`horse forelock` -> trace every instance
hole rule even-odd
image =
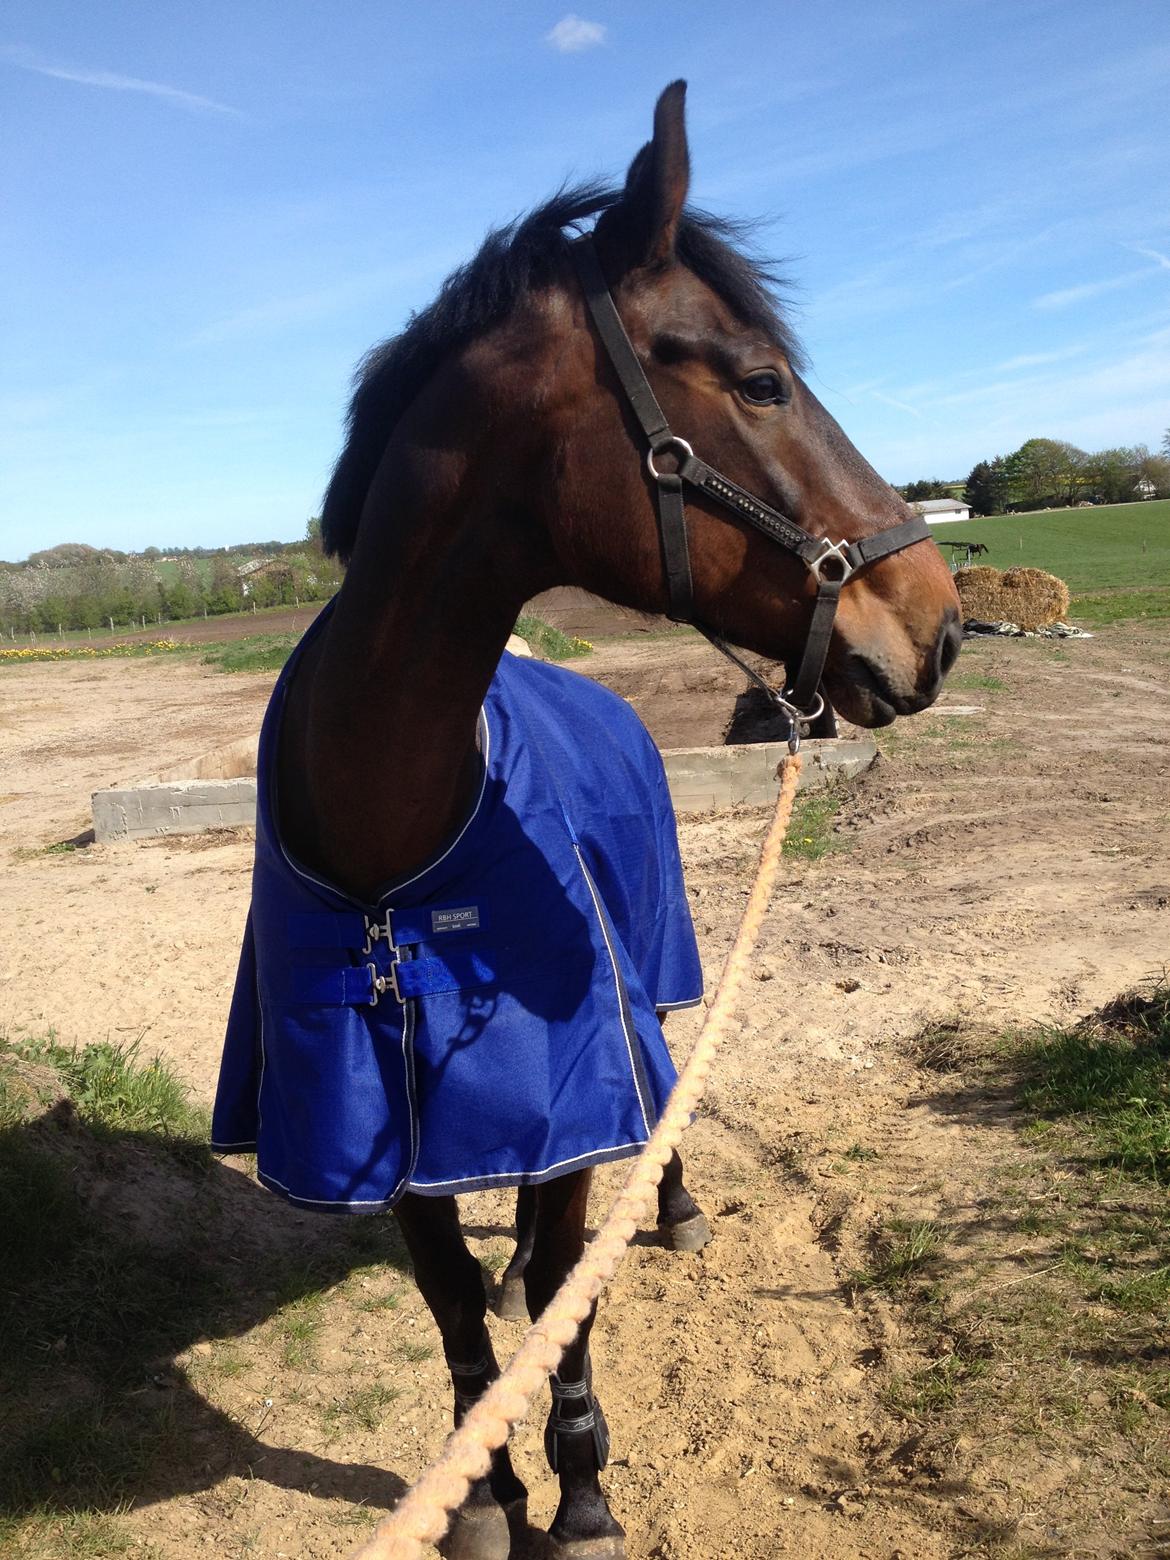
[[[322,511],[322,536],[327,552],[347,560],[353,549],[366,498],[392,430],[442,361],[506,319],[529,294],[552,283],[564,263],[564,230],[592,218],[617,221],[622,192],[598,182],[562,188],[548,201],[512,223],[489,232],[477,254],[448,277],[431,304],[411,316],[402,332],[373,348],[359,363],[346,424],[346,439],[327,488]],[[679,260],[709,286],[744,324],[766,332],[798,368],[804,363],[801,350],[776,298],[786,285],[770,264],[745,247],[751,227],[688,207],[677,231],[676,250]]]

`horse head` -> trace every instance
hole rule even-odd
[[[643,373],[675,433],[707,463],[816,538],[854,543],[905,523],[910,513],[900,497],[861,456],[800,376],[801,354],[769,291],[769,275],[734,246],[731,226],[687,209],[689,158],[684,119],[684,83],[667,87],[656,107],[653,138],[634,158],[621,196],[606,201],[593,234],[596,254]],[[525,400],[528,425],[545,431],[542,524],[560,565],[559,576],[646,611],[670,610],[652,480],[641,457],[646,444],[569,269],[560,286],[536,294],[544,331]],[[822,681],[833,702],[850,720],[876,727],[933,702],[960,646],[958,599],[949,569],[928,536],[851,577],[843,589]],[[794,667],[808,633],[817,585],[806,564],[701,492],[688,493],[688,544],[695,622],[736,643]]]

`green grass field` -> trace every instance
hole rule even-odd
[[[1024,566],[1041,568],[1064,579],[1075,597],[1096,592],[1170,587],[1170,499],[1129,504],[1006,515],[932,527],[936,541],[968,539],[985,544],[990,553],[976,561],[1001,569]]]

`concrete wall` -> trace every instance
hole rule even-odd
[[[209,829],[254,825],[256,813],[256,781],[254,777],[225,780],[199,780],[140,783],[124,788],[95,792],[92,799],[95,839],[98,843],[158,835],[195,833]]]
[[[745,806],[761,806],[773,803],[780,787],[776,770],[787,753],[786,745],[765,743],[665,751],[663,757],[675,812],[685,814]],[[873,737],[852,740],[809,740],[802,745],[801,789],[822,789],[832,778],[852,778],[873,764],[877,749]]]
[[[97,792],[92,797],[95,841],[103,842],[255,824],[255,740],[250,739],[210,753],[186,766],[186,778],[175,769],[119,788]],[[663,756],[672,799],[679,814],[770,804],[778,792],[777,769],[787,750],[783,744],[753,744],[665,751]],[[834,777],[851,778],[872,764],[877,751],[872,736],[856,740],[810,741],[803,745],[802,788],[821,788]],[[249,752],[253,774],[246,773]]]

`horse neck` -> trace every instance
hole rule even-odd
[[[426,490],[428,483],[395,482],[379,474],[326,635],[303,664],[289,691],[279,759],[282,828],[293,850],[349,892],[368,898],[380,886],[422,865],[451,836],[471,804],[478,775],[477,734],[479,710],[523,602],[547,584],[542,555],[507,517],[456,498],[411,502],[409,489]],[[429,488],[442,494],[445,485],[437,473]]]

